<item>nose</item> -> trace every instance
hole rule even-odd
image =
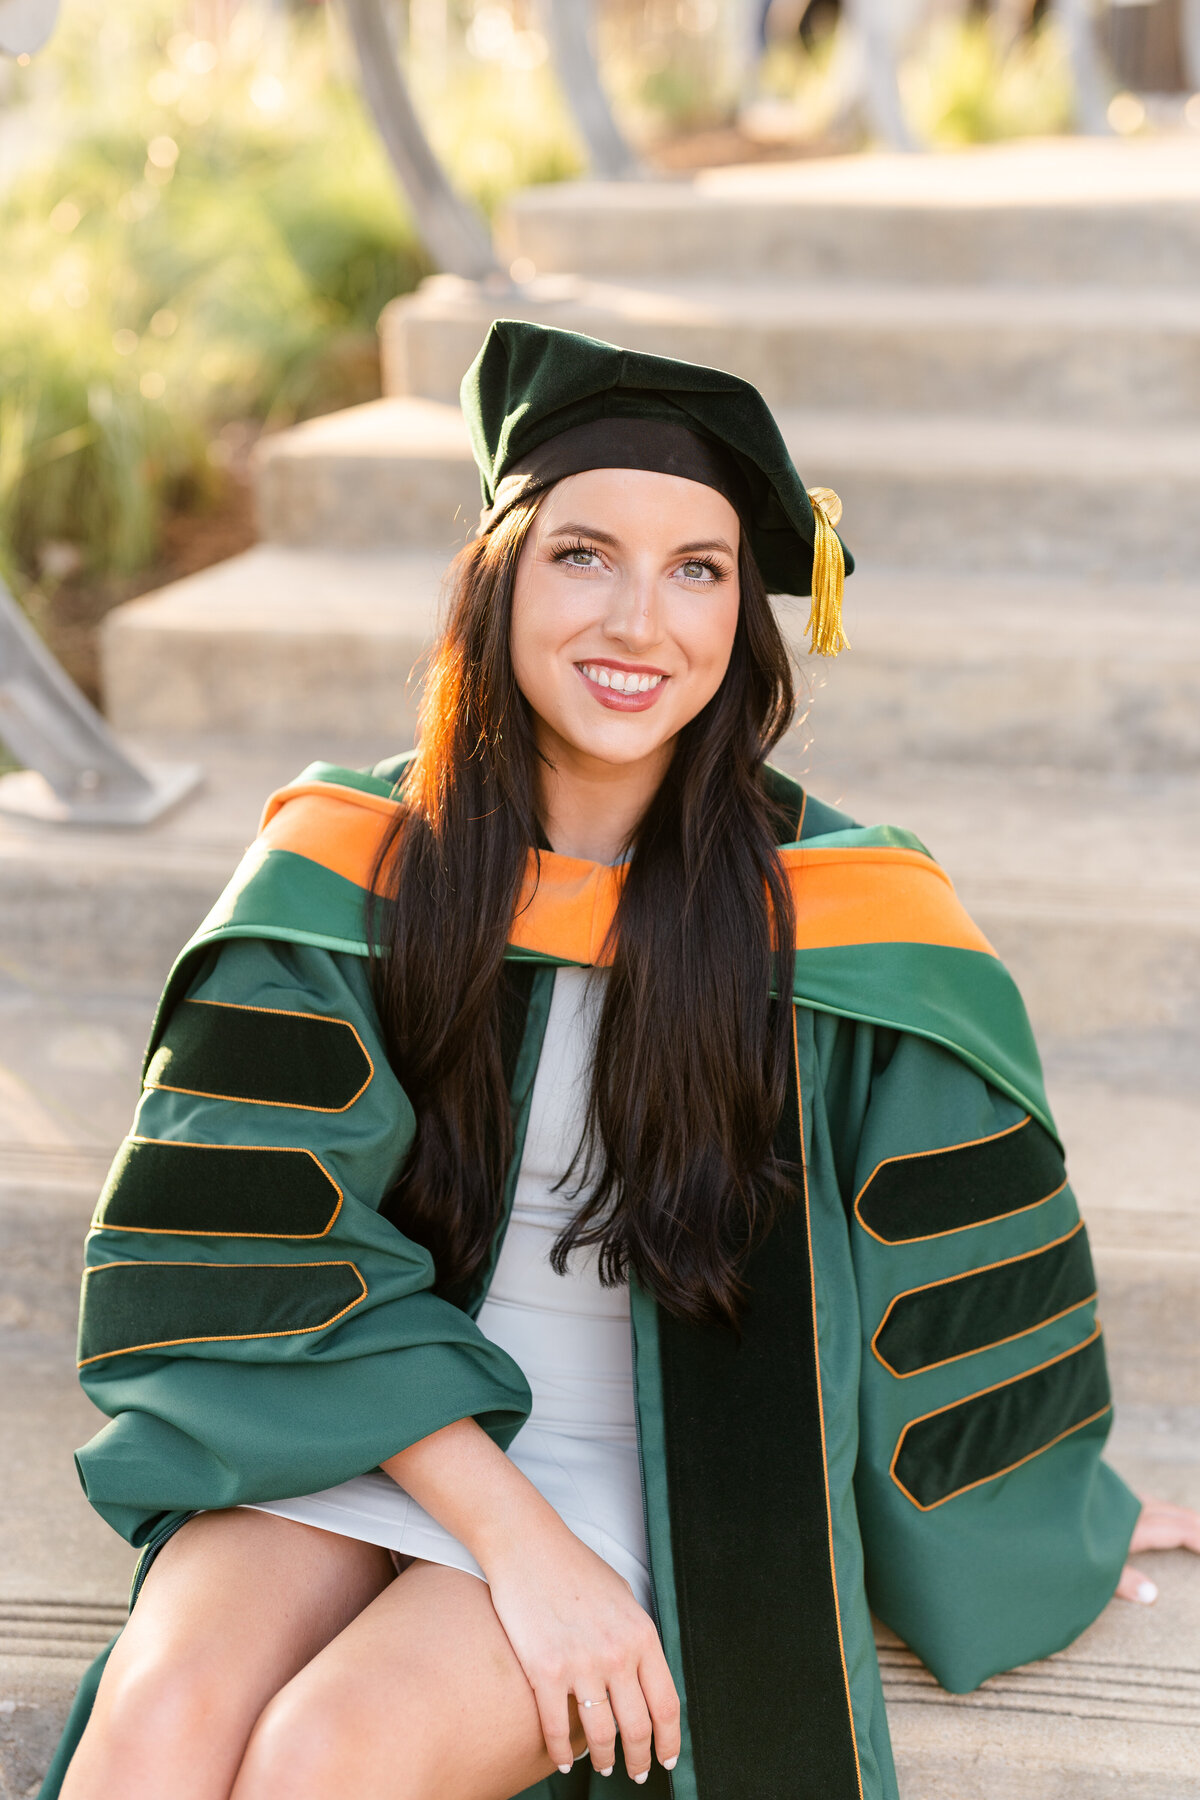
[[[643,652],[658,641],[662,632],[661,604],[655,570],[633,568],[612,586],[604,627],[606,638],[632,651]]]

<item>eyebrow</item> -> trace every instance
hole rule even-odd
[[[554,536],[572,535],[592,538],[606,546],[617,547],[620,541],[615,535],[586,523],[566,522],[551,528],[549,535]],[[699,540],[676,546],[672,551],[671,555],[686,555],[705,551],[718,550],[733,558],[734,552],[725,539],[715,538],[710,540]]]

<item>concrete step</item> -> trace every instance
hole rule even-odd
[[[1192,574],[1200,562],[1200,432],[1192,427],[1119,429],[1044,420],[784,409],[778,423],[807,481],[835,487],[845,502],[845,531],[861,567],[927,570],[1148,582]],[[470,536],[480,507],[478,481],[457,407],[397,397],[314,421],[264,442],[260,467],[260,516],[265,535],[285,545],[367,550],[434,544],[447,556]],[[457,380],[483,334],[483,314],[463,336]],[[428,483],[429,507],[396,503]],[[1113,469],[1121,470],[1122,504],[1113,506]],[[119,608],[116,621],[140,616]]]
[[[764,282],[709,270],[701,276],[665,273],[651,281],[558,274],[535,277],[503,298],[442,277],[388,308],[381,324],[387,391],[452,400],[491,315],[500,310],[642,350],[730,370],[755,384],[774,409],[793,407],[1082,420],[1109,424],[1194,423],[1200,396],[1200,318],[1191,293],[1170,289],[1087,287],[1077,281],[1058,289],[833,282],[820,270],[801,280]]]
[[[866,560],[847,585],[845,612],[852,649],[831,664],[810,660],[811,703],[808,720],[815,767],[823,781],[840,782],[844,771],[870,762],[902,771],[912,762],[1009,768],[1021,787],[1046,768],[1162,776],[1165,794],[1200,762],[1200,586],[1195,582],[1153,582],[1131,562],[1113,580],[1082,580],[1061,574],[956,574],[951,568],[891,568]],[[804,615],[804,604],[780,602],[792,636]]]
[[[433,637],[445,554],[433,550],[365,551],[355,556],[261,545],[109,613],[100,638],[106,712],[119,731],[245,733],[270,740],[323,731],[341,738],[383,730],[394,738],[413,728],[414,704],[408,685],[413,666]]]
[[[292,429],[263,437],[257,447],[255,488],[259,526],[263,539],[280,543],[358,549],[456,547],[471,535],[480,505],[479,480],[458,406],[414,399],[371,402],[308,421]]]
[[[1151,1559],[1161,1598],[1151,1609],[1115,1600],[1070,1648],[1046,1660],[991,1679],[971,1696],[946,1695],[912,1654],[888,1634],[880,1633],[885,1697],[903,1800],[1193,1800],[1200,1791],[1200,1566],[1183,1551]]]
[[[1015,142],[931,156],[871,155],[707,170],[688,182],[574,183],[528,189],[511,201],[501,230],[519,273],[569,270],[601,276],[702,273],[717,265],[743,271],[749,277],[928,283],[971,281],[1004,285],[1080,283],[1194,288],[1200,275],[1200,160],[1188,140]]]

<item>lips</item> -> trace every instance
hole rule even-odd
[[[654,704],[669,678],[661,670],[617,665],[609,663],[576,663],[576,668],[587,689],[600,704],[611,710],[634,712],[644,711]]]

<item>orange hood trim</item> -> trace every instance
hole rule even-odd
[[[797,912],[797,950],[894,942],[926,943],[996,954],[962,907],[948,876],[930,856],[905,846],[811,847],[796,844],[782,848],[781,859],[791,881]],[[532,849],[510,941],[514,948],[588,966],[612,960],[606,944],[625,876],[622,869]],[[397,812],[398,801],[331,782],[300,782],[277,791],[267,802],[257,847],[303,856],[366,890],[384,831]]]

